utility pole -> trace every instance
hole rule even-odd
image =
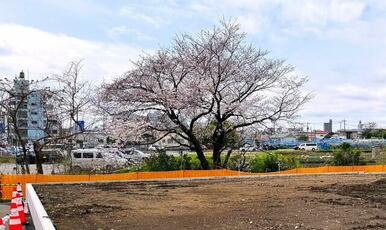
[[[348,121],[344,119],[342,122],[343,122],[344,131],[346,131],[346,121]]]
[[[303,124],[306,124],[307,134],[308,134],[310,129],[309,126],[311,123],[307,122]]]
[[[347,119],[346,121],[345,119],[339,122],[340,126],[340,130],[342,130],[342,122],[343,124],[343,129],[345,132],[346,128],[346,123]]]

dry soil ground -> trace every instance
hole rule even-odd
[[[386,229],[386,175],[364,174],[352,174],[350,175],[323,175],[285,176],[258,178],[228,179],[217,179],[194,181],[138,182],[124,182],[85,184],[45,185],[34,185],[49,215],[58,229],[187,229]]]

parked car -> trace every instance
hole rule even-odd
[[[257,151],[258,149],[258,147],[256,146],[243,146],[245,147],[241,147],[239,150],[244,152],[248,152]]]
[[[42,151],[43,163],[52,163],[62,161],[64,158],[64,156],[63,152],[59,149],[43,149]],[[36,156],[35,152],[31,149],[27,148],[27,154],[28,162],[32,164],[35,164],[36,162]],[[16,161],[19,165],[20,164],[23,162],[24,162],[23,152],[20,150],[16,155]]]
[[[27,150],[27,157],[28,163],[33,164],[37,163],[36,162],[36,157],[34,152],[32,151]],[[20,152],[16,152],[16,163],[18,164],[22,164],[24,161],[24,156],[23,151],[18,151]]]
[[[298,147],[299,150],[303,150],[312,151],[318,150],[318,148],[317,144],[313,143],[302,143],[304,144],[300,144]]]
[[[64,159],[64,155],[63,151],[59,149],[55,149],[47,148],[42,150],[43,158],[43,162],[48,163],[46,162],[50,163],[59,162],[63,160]]]
[[[129,162],[134,163],[138,163],[151,156],[149,155],[151,154],[145,153],[143,152],[134,148],[127,148],[125,149],[121,149],[121,151],[123,154],[125,158],[129,160]]]
[[[278,149],[278,147],[274,145],[270,145],[266,144],[264,145],[262,145],[258,148],[261,150],[274,150]]]
[[[1,147],[0,148],[0,156],[11,156],[11,154],[8,150],[8,149]]]
[[[114,169],[121,168],[127,165],[128,161],[119,153],[114,151],[105,151],[105,149],[79,149],[71,151],[72,165],[74,171],[79,171],[83,169],[102,170],[111,171]]]
[[[157,145],[150,145],[148,148],[148,150],[153,151],[157,151],[165,149],[164,148],[164,147]]]

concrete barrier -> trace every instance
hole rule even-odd
[[[55,230],[55,228],[52,222],[48,216],[43,206],[34,189],[32,185],[30,184],[26,184],[26,198],[27,202],[33,222],[34,226],[36,230]]]

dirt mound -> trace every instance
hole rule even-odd
[[[335,183],[331,185],[325,186],[312,186],[310,191],[321,192],[334,193],[343,196],[348,196],[357,199],[363,199],[367,201],[372,203],[377,206],[381,206],[386,209],[386,178],[382,178],[375,181],[362,184],[343,185],[339,183]]]

